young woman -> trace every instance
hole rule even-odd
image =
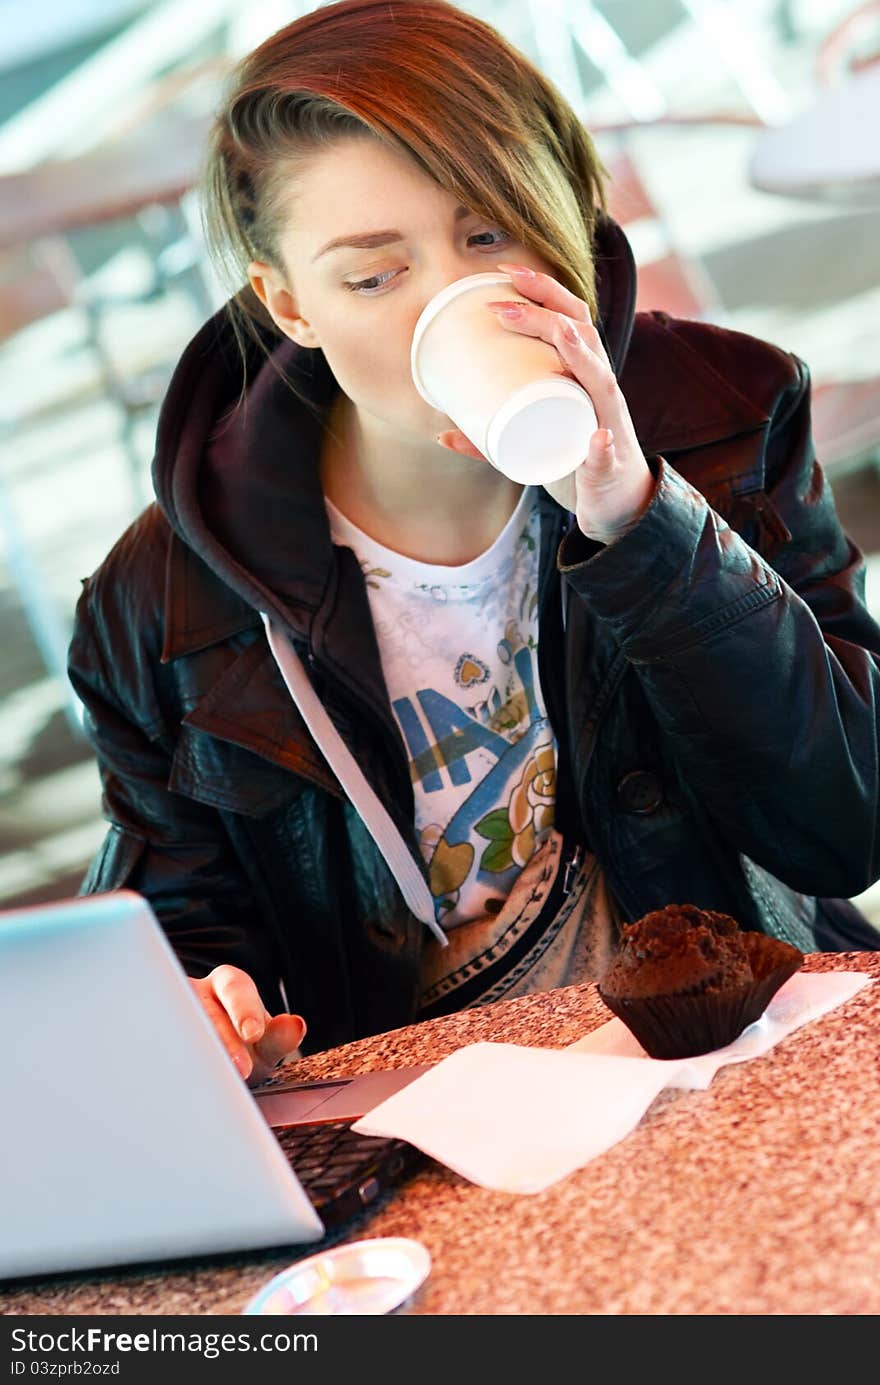
[[[863,604],[863,560],[841,529],[810,439],[808,371],[782,349],[711,325],[634,312],[635,268],[624,236],[605,212],[601,166],[589,137],[554,86],[490,27],[440,0],[347,0],[312,11],[272,37],[240,64],[213,130],[206,187],[209,242],[237,292],[185,351],[162,410],[154,468],[156,497],[83,588],[69,665],[101,768],[109,832],[83,890],[131,887],[148,897],[239,1071],[252,1082],[303,1041],[318,1049],[463,1006],[596,977],[622,920],[675,901],[719,910],[807,949],[874,948],[878,935],[845,900],[878,877],[877,627]],[[499,330],[542,338],[593,399],[599,423],[573,476],[546,488],[510,482],[415,391],[408,363],[414,325],[428,299],[461,276],[501,267],[519,292],[490,306]]]

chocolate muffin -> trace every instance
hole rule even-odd
[[[733,917],[689,904],[673,904],[622,927],[618,948],[597,987],[606,1006],[620,1017],[652,1058],[677,1058],[696,1055],[728,1045],[762,1014],[775,991],[803,964],[803,954],[792,945],[762,934],[741,931]]]

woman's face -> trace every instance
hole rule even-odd
[[[407,157],[370,137],[345,137],[305,160],[292,187],[287,222],[279,242],[285,274],[257,262],[250,266],[250,281],[283,331],[304,346],[321,348],[340,386],[361,413],[369,414],[381,428],[423,443],[451,424],[448,418],[422,400],[411,379],[409,357],[414,326],[425,304],[444,286],[464,276],[492,269],[499,260],[520,263],[553,274],[553,266],[493,225],[459,205],[455,196],[438,186]]]

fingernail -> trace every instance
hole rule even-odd
[[[510,318],[518,318],[522,317],[524,310],[524,305],[506,302],[497,301],[495,302],[489,302],[485,305],[499,316]]]
[[[576,344],[581,340],[580,335],[575,325],[570,319],[566,319],[563,328],[563,336],[569,343]]]
[[[257,1019],[250,1017],[243,1021],[240,1030],[241,1035],[245,1042],[251,1042],[257,1039],[261,1032],[261,1027]]]
[[[242,1077],[247,1078],[250,1074],[252,1064],[249,1056],[245,1053],[240,1052],[233,1057],[234,1064]]]
[[[605,446],[606,450],[610,450],[614,444],[614,436],[611,429],[605,429],[606,436],[605,441]]]
[[[527,267],[515,264],[511,264],[504,262],[496,262],[498,268],[503,271],[529,278],[535,278],[535,271]]]

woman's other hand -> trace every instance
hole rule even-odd
[[[588,306],[550,276],[515,265],[499,263],[497,267],[511,275],[519,291],[532,302],[500,301],[486,305],[507,329],[542,339],[555,347],[567,373],[582,385],[592,400],[599,426],[586,441],[585,459],[573,473],[545,487],[555,500],[575,514],[579,528],[587,537],[606,544],[625,531],[646,510],[653,493],[655,481],[637,440],[629,411],[600,337],[590,318]],[[451,429],[439,435],[437,441],[451,449],[476,458],[485,458],[459,430]]]
[[[251,1087],[262,1082],[280,1060],[297,1050],[306,1032],[306,1022],[299,1016],[283,1013],[271,1017],[265,1008],[253,979],[242,969],[229,965],[217,966],[205,979],[189,978],[195,992],[237,1069]]]

